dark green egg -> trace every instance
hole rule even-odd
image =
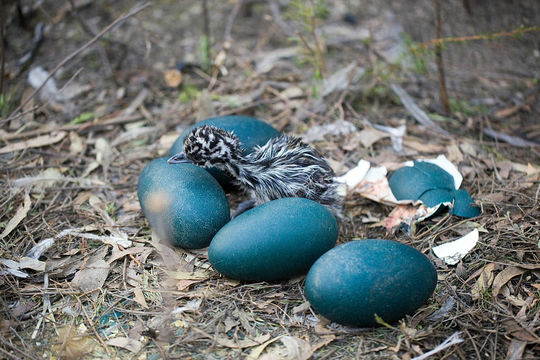
[[[195,128],[204,125],[210,125],[230,131],[233,131],[240,141],[245,150],[245,153],[250,153],[255,146],[261,146],[267,143],[268,140],[274,137],[278,137],[280,133],[270,125],[256,118],[245,116],[232,115],[228,116],[220,116],[207,119],[194,124],[183,131],[173,145],[168,156],[172,156],[179,152],[183,151],[183,143],[186,136]],[[210,168],[208,171],[217,179],[222,186],[230,186],[231,182],[230,177],[220,170],[216,168]]]
[[[270,281],[286,279],[305,273],[317,258],[334,246],[338,235],[337,223],[333,215],[323,206],[314,201],[302,198],[283,198],[265,203],[250,210],[233,219],[216,234],[210,245],[208,254],[210,262],[217,271],[230,278],[248,281]]]
[[[407,314],[412,314],[429,299],[437,284],[437,274],[434,266],[427,257],[412,247],[391,240],[370,239],[353,241],[337,246],[320,257],[312,266],[306,278],[305,287],[306,295],[314,309],[323,316],[339,324],[361,327],[370,327],[379,325],[375,319],[375,313],[388,323],[395,322]]]
[[[138,187],[138,196],[142,211],[160,238],[177,246],[188,249],[202,248],[208,246],[212,238],[223,225],[229,221],[230,215],[229,206],[224,191],[213,177],[203,169],[191,164],[167,164],[167,158],[160,158],[152,161],[144,168],[139,178]]]

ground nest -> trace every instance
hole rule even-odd
[[[538,28],[539,5],[524,0],[500,4],[466,1],[433,6],[437,1],[414,1],[407,10],[399,1],[329,1],[321,16],[302,13],[311,6],[323,6],[321,1],[194,1],[156,2],[147,7],[132,1],[119,3],[79,1],[7,1],[4,5],[3,86],[0,106],[0,359],[66,358],[203,359],[423,359],[429,356],[439,359],[532,359],[540,357],[540,106]],[[464,176],[463,186],[481,207],[481,215],[470,220],[441,214],[406,229],[383,226],[393,207],[372,201],[352,189],[344,199],[345,218],[340,224],[338,244],[364,238],[392,239],[419,249],[437,266],[438,284],[428,303],[399,322],[372,329],[351,328],[329,322],[312,309],[304,294],[304,277],[273,283],[244,283],[221,276],[209,265],[206,249],[188,251],[160,243],[141,212],[136,193],[139,173],[152,159],[166,155],[180,132],[198,120],[228,113],[262,118],[279,130],[302,137],[324,155],[339,176],[363,159],[393,171],[404,161],[445,155]],[[465,235],[475,228],[481,233],[479,243],[457,265],[448,265],[433,254],[431,248]],[[438,36],[457,39],[438,49],[428,42]],[[227,195],[232,208],[247,198],[234,190]],[[448,110],[441,96],[441,69],[445,73]],[[52,79],[39,92],[35,89],[50,74]],[[482,34],[476,40],[462,38]]]

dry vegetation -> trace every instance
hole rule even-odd
[[[451,111],[445,115],[439,97],[439,82],[432,47],[418,52],[416,59],[407,55],[407,47],[435,38],[434,9],[432,1],[332,1],[328,16],[317,24],[315,39],[307,26],[298,38],[299,19],[277,1],[208,1],[211,54],[205,46],[202,1],[160,1],[131,16],[89,46],[82,46],[135,5],[134,1],[23,1],[26,22],[19,22],[13,1],[3,2],[6,29],[5,72],[0,113],[0,359],[66,358],[295,359],[412,359],[433,349],[457,332],[464,341],[435,353],[434,359],[531,359],[540,357],[540,146],[539,55],[538,28],[498,39],[449,43],[442,49]],[[209,266],[205,250],[185,251],[157,243],[139,208],[136,192],[138,174],[151,159],[165,155],[180,130],[199,119],[222,114],[246,114],[264,119],[280,130],[303,136],[323,152],[340,175],[362,158],[391,169],[404,160],[446,155],[464,174],[464,185],[483,210],[474,220],[440,216],[420,223],[412,234],[386,231],[382,223],[392,208],[370,201],[351,191],[345,202],[347,218],[341,225],[339,243],[358,238],[389,238],[414,246],[432,259],[438,269],[439,283],[429,303],[397,324],[373,329],[355,329],[327,323],[310,308],[303,293],[303,277],[278,283],[240,283],[222,277]],[[540,7],[535,1],[482,2],[472,1],[442,3],[442,37],[488,34],[538,26]],[[456,266],[448,266],[434,256],[430,247],[462,236],[474,228],[480,229],[480,243]],[[30,69],[40,66],[50,72],[65,59],[53,77],[61,91],[47,86],[35,97],[28,81]],[[398,83],[437,125],[419,124],[390,86]],[[390,137],[374,130],[372,125],[407,126],[401,153],[393,150]],[[42,42],[31,42],[38,21],[44,25]],[[321,51],[325,61],[320,75],[328,82],[318,83]],[[181,73],[172,71],[180,60],[186,64]],[[35,51],[27,62],[19,60],[34,47]],[[350,71],[339,78],[333,75],[346,68]],[[242,195],[230,194],[232,205]],[[205,61],[217,65],[205,70]]]

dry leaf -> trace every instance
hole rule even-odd
[[[255,71],[259,74],[265,73],[269,71],[281,60],[286,58],[290,58],[296,55],[299,49],[295,46],[293,47],[281,48],[266,52],[259,52],[256,57],[255,67]]]
[[[306,341],[297,337],[291,336],[283,336],[280,340],[285,346],[287,350],[287,358],[290,359],[306,360],[310,358],[312,354],[311,348],[310,344]]]
[[[172,146],[179,136],[179,134],[175,132],[171,133],[167,133],[161,136],[158,141],[159,145],[159,151],[160,155],[165,156],[169,151]]]
[[[476,300],[482,298],[485,294],[485,293],[491,286],[494,280],[494,276],[493,273],[495,269],[495,263],[489,263],[483,267],[483,269],[479,276],[479,277],[474,285],[471,290],[472,298]]]
[[[125,337],[115,337],[117,338],[110,339],[106,341],[107,346],[108,345],[120,347],[128,350],[134,353],[137,353],[142,349],[143,345],[140,341]]]
[[[46,263],[33,258],[28,257],[24,257],[19,260],[19,268],[22,269],[31,269],[35,271],[39,271],[41,272],[45,271],[46,265]]]
[[[91,353],[97,345],[97,344],[91,337],[87,335],[84,327],[82,328],[76,329],[70,326],[66,326],[57,328],[58,338],[55,343],[57,344],[53,346],[53,351],[63,358],[72,359],[82,358],[86,354]]]
[[[521,341],[513,339],[512,340],[508,347],[506,358],[506,360],[521,360],[523,357],[523,353],[527,344],[526,342]]]
[[[511,161],[504,161],[498,164],[497,164],[499,168],[499,173],[502,179],[508,179],[510,172],[513,168],[513,165]]]
[[[354,138],[358,139],[364,148],[368,148],[383,138],[390,137],[390,134],[373,128],[369,127],[355,134]]]
[[[132,247],[125,250],[113,252],[112,256],[106,261],[110,264],[117,260],[129,255],[140,254],[147,250],[148,250],[148,248],[143,246],[135,246],[137,247]],[[115,249],[115,247],[112,248]]]
[[[133,289],[134,297],[134,301],[141,305],[143,308],[147,309],[149,308],[147,304],[143,293],[141,289],[137,287]]]
[[[531,343],[540,343],[540,338],[535,334],[534,330],[522,327],[516,320],[509,318],[511,319],[504,320],[502,324],[506,330],[506,336],[517,340],[526,342]]]
[[[90,264],[87,264],[85,268],[77,272],[75,276],[72,281],[72,286],[73,286],[85,292],[88,291],[97,289],[102,287],[110,271],[110,267],[108,263],[104,260],[98,260]]]
[[[65,137],[67,133],[63,131],[61,131],[54,134],[49,135],[45,135],[15,143],[6,146],[0,149],[0,154],[8,153],[29,148],[40,147],[57,143]]]
[[[434,144],[427,143],[425,140],[423,141],[419,139],[418,140],[411,137],[405,137],[403,141],[403,145],[407,147],[422,153],[439,153],[445,150],[446,148],[445,146]]]
[[[172,279],[181,280],[195,280],[199,281],[208,279],[208,278],[213,274],[207,271],[201,271],[187,272],[179,270],[177,271],[168,271],[167,273]]]
[[[0,239],[2,239],[11,233],[26,216],[30,209],[31,203],[30,197],[28,193],[25,193],[24,202],[17,210],[14,216],[10,220],[0,235]]]
[[[170,283],[179,291],[184,291],[192,285],[201,281],[199,280],[172,280]],[[170,280],[168,280],[167,283],[168,285]]]
[[[263,344],[252,351],[247,359],[252,360],[258,359],[263,360],[283,359],[292,360],[304,360],[308,359],[313,355],[314,351],[308,342],[293,336],[279,336]],[[271,349],[265,354],[261,355],[265,348],[272,343],[277,341],[278,340],[285,346],[285,350],[281,347],[275,347]],[[319,344],[318,349],[326,344]],[[333,340],[327,339],[327,343]]]
[[[460,144],[459,143],[459,147],[464,153],[469,155],[476,159],[477,156],[477,152],[476,148],[478,148],[473,143],[469,142],[464,142]]]
[[[265,342],[262,344],[251,350],[250,354],[247,356],[247,360],[255,360],[259,359],[259,358],[264,350],[265,350],[267,346],[281,338],[281,336],[279,336]]]
[[[281,92],[280,95],[282,97],[286,99],[294,98],[303,96],[304,94],[303,89],[297,86],[291,86]]]
[[[452,163],[459,164],[464,158],[462,153],[459,148],[460,147],[454,142],[451,144],[446,148],[447,152],[447,156],[448,160],[452,162]]]
[[[196,298],[188,302],[183,306],[175,309],[170,313],[173,315],[180,314],[186,312],[193,312],[199,310],[202,303],[202,299],[200,298]]]
[[[520,105],[515,105],[510,107],[498,110],[494,113],[495,117],[499,118],[500,119],[508,117],[514,114],[519,111],[522,106]]]
[[[528,270],[514,266],[508,266],[501,271],[495,278],[493,282],[493,296],[496,297],[499,293],[502,287],[507,283],[514,277],[523,274]]]
[[[301,313],[299,312],[304,312],[310,308],[310,303],[307,301],[306,301],[301,304],[295,307],[293,307],[292,312],[294,314]]]
[[[77,133],[77,132],[74,131],[69,133],[70,145],[69,150],[70,154],[75,155],[82,153],[84,151],[85,147],[83,140]]]

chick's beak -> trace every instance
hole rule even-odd
[[[186,157],[184,152],[181,152],[176,154],[167,160],[168,164],[188,163],[192,163],[192,161],[187,158]]]

